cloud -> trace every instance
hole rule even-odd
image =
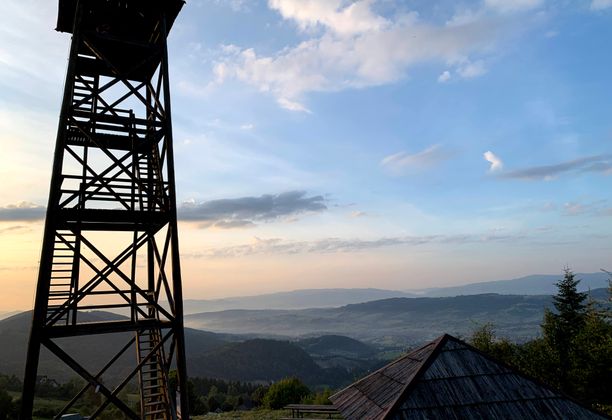
[[[270,254],[279,254],[348,253],[397,246],[420,246],[430,244],[450,244],[455,245],[475,243],[483,243],[513,241],[524,237],[524,235],[477,234],[473,235],[440,235],[384,237],[370,240],[356,239],[327,238],[311,241],[293,241],[277,238],[263,239],[255,237],[251,243],[234,246],[208,249],[209,250],[181,254],[186,257],[197,258],[223,258],[242,257],[251,255]]]
[[[383,158],[380,164],[391,173],[395,175],[403,175],[412,171],[426,169],[431,167],[441,162],[450,158],[452,154],[448,151],[438,144],[435,144],[415,154],[410,154],[404,151]]]
[[[45,207],[40,206],[34,203],[23,201],[15,204],[11,204],[1,207],[0,208],[0,221],[32,221],[41,220],[45,218],[46,211]]]
[[[341,0],[269,0],[268,4],[270,8],[279,12],[284,19],[294,20],[302,30],[312,29],[318,27],[326,27],[339,34],[347,35],[379,30],[389,24],[386,19],[376,14],[371,10],[372,0],[358,0],[348,4]]]
[[[490,163],[490,166],[489,171],[491,172],[495,172],[499,171],[504,168],[503,167],[503,163],[501,159],[492,152],[490,151],[486,151],[483,155],[484,159]]]
[[[300,103],[295,101],[293,101],[283,97],[277,99],[278,104],[283,108],[292,111],[303,112],[308,113],[312,113],[310,110]]]
[[[411,67],[427,62],[442,63],[447,66],[457,66],[463,77],[475,77],[485,72],[484,62],[473,57],[489,53],[500,37],[511,25],[496,13],[481,13],[471,20],[450,24],[425,22],[414,12],[404,12],[387,17],[377,14],[371,0],[344,1],[340,0],[269,0],[268,6],[279,13],[283,19],[294,22],[306,37],[300,43],[265,56],[250,48],[240,48],[234,45],[224,46],[213,70],[218,84],[233,78],[274,96],[280,106],[286,109],[299,112],[310,112],[303,102],[304,94],[311,92],[327,92],[381,85],[392,83],[405,77]]]
[[[543,5],[544,0],[485,0],[485,5],[489,8],[501,13],[511,13],[524,11],[531,10]]]
[[[589,209],[588,206],[575,202],[568,202],[563,205],[563,214],[566,215],[574,216],[584,214]]]
[[[610,8],[612,8],[612,0],[592,0],[591,4],[590,5],[590,9],[595,11],[604,10]]]
[[[0,235],[11,233],[27,231],[30,231],[30,227],[25,225],[16,225],[14,226],[10,226],[5,228],[1,228],[0,231]]]
[[[597,155],[584,157],[556,164],[537,166],[507,172],[499,175],[503,178],[529,180],[552,180],[564,173],[574,172],[581,173],[589,172],[602,173],[607,175],[612,174],[612,156],[607,154]]]
[[[254,124],[250,123],[245,123],[247,124],[242,124],[240,127],[241,130],[245,130],[246,131],[251,130],[255,127]]]
[[[462,78],[466,79],[475,78],[485,74],[487,71],[484,64],[483,60],[479,60],[472,63],[468,63],[458,68],[457,72]]]
[[[438,82],[442,83],[446,82],[451,79],[451,75],[449,71],[447,70],[445,71],[439,75],[438,79]]]
[[[201,227],[232,228],[255,226],[255,222],[264,222],[293,217],[303,213],[320,212],[327,209],[324,198],[320,195],[307,197],[305,191],[290,191],[274,195],[269,194],[256,197],[244,197],[232,199],[221,199],[208,201],[200,203],[186,202],[179,209],[179,220],[200,222]]]
[[[600,216],[608,217],[612,217],[612,207],[608,207],[606,208],[601,210],[599,213]]]

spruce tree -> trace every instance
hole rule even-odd
[[[568,267],[564,271],[564,278],[556,284],[558,291],[553,298],[554,305],[557,311],[558,321],[562,323],[564,331],[570,335],[581,329],[585,321],[587,293],[581,293],[577,291],[577,286],[580,281]]]
[[[565,268],[563,279],[556,283],[558,292],[553,298],[553,302],[556,312],[546,311],[544,319],[543,330],[545,337],[551,346],[557,358],[558,364],[559,385],[562,390],[571,393],[572,387],[569,378],[569,373],[572,368],[572,356],[574,352],[574,339],[583,328],[585,324],[587,309],[586,301],[587,293],[578,292],[577,287],[580,281],[569,268]]]

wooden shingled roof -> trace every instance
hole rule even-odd
[[[519,373],[502,363],[498,362],[471,346],[449,335],[443,335],[434,341],[409,353],[333,395],[329,398],[347,420],[422,419],[556,419],[564,418],[597,419],[609,418],[582,405],[542,384]]]

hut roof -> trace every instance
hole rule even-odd
[[[473,347],[449,335],[443,335],[434,341],[409,353],[333,395],[331,399],[346,420],[419,419],[446,418],[451,419],[493,419],[526,418],[554,419],[563,418],[604,419],[608,417],[595,412],[537,381],[529,378],[502,363],[494,360]]]

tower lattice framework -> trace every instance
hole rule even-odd
[[[183,0],[59,0],[57,31],[73,33],[57,136],[33,318],[25,371],[21,419],[31,419],[41,349],[48,350],[87,383],[55,417],[71,412],[84,395],[95,393],[101,402],[89,415],[94,419],[112,404],[131,419],[188,419],[181,279],[177,230],[176,201],[168,68],[167,35],[183,5]],[[84,365],[80,356],[66,350],[94,335],[103,340],[125,342],[93,368]],[[133,362],[131,368],[111,384],[104,376],[129,356]],[[140,395],[139,410],[129,405],[120,394],[137,382]],[[171,395],[169,388],[171,368],[177,371],[177,393]],[[114,311],[115,316],[91,311]]]

